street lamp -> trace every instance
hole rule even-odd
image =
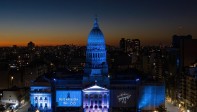
[[[11,86],[13,86],[13,82],[14,78],[15,77],[11,76]]]
[[[1,104],[1,99],[3,95],[4,94],[0,93],[0,102]]]

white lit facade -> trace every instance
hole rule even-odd
[[[94,86],[87,88],[83,90],[83,104],[84,112],[90,112],[94,111],[103,112],[108,112],[109,106],[109,97],[110,93],[109,95],[109,90],[105,88],[99,87],[101,86],[94,85]]]

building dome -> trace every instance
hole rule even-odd
[[[93,76],[98,75],[104,75],[108,74],[108,66],[106,60],[106,49],[104,36],[100,29],[98,24],[97,19],[95,19],[93,27],[88,37],[86,53],[86,61],[85,70],[85,74]]]
[[[104,44],[105,46],[105,41],[104,36],[102,32],[99,27],[97,19],[95,19],[93,28],[92,29],[88,37],[88,44]]]

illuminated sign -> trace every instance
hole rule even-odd
[[[56,98],[57,106],[62,107],[80,107],[82,103],[82,92],[78,90],[59,90],[57,91],[56,92]]]
[[[122,93],[117,96],[119,102],[123,103],[121,104],[126,104],[129,99],[131,96],[131,94],[126,93]]]

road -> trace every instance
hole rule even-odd
[[[27,103],[22,106],[22,107],[15,111],[16,112],[27,112],[29,107],[30,107],[30,103]]]
[[[172,104],[168,102],[165,102],[165,105],[167,109],[167,112],[183,112],[185,111],[181,111],[177,106],[175,106]]]
[[[166,109],[167,107],[167,112],[184,112],[186,111],[182,111],[176,106],[175,106],[172,104],[166,101],[165,103]],[[26,103],[22,108],[20,108],[14,112],[27,112],[28,108],[30,107],[30,103]]]

